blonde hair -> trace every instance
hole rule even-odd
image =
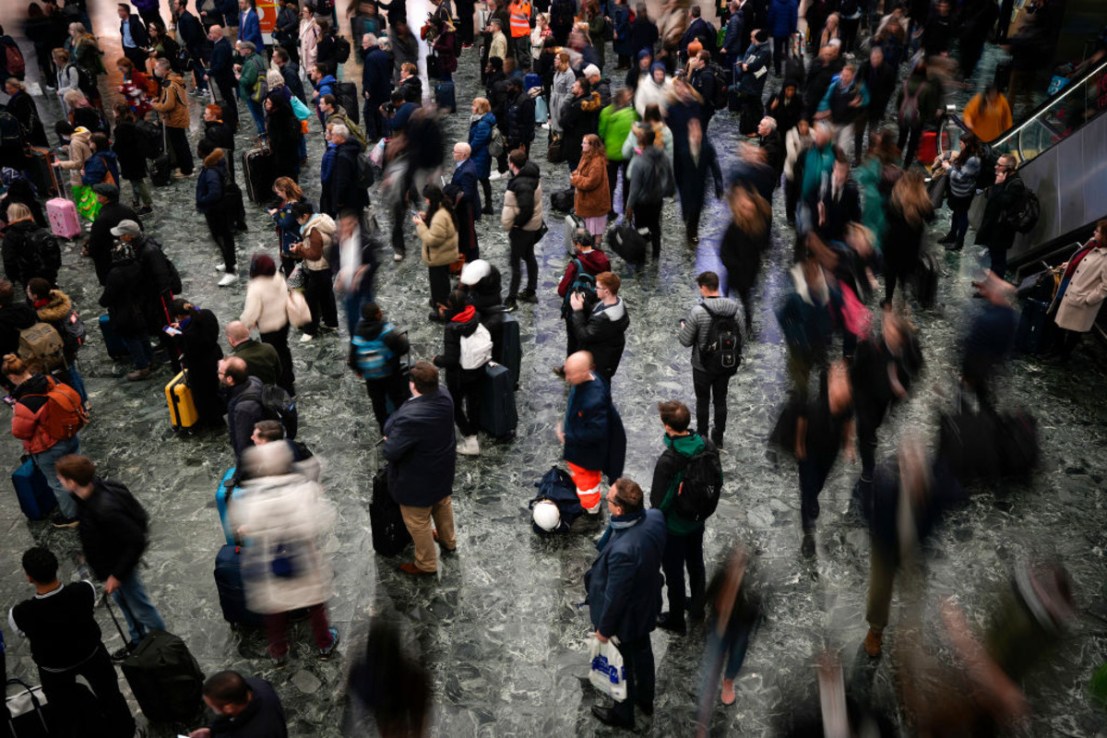
[[[75,89],[70,89],[63,94],[63,98],[66,104],[72,107],[76,107],[81,106],[82,103],[87,104],[88,100],[82,91]]]
[[[13,202],[7,206],[7,214],[9,224],[33,219],[33,215],[30,209],[24,203]]]
[[[904,172],[894,186],[891,195],[892,204],[901,212],[908,223],[913,226],[919,225],[933,214],[933,207],[922,175],[919,171],[911,169]]]
[[[491,111],[491,106],[489,100],[484,97],[477,97],[473,99],[473,104],[477,112],[483,115]]]

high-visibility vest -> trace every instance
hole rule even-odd
[[[531,7],[529,3],[524,0],[518,2],[514,2],[509,5],[510,23],[510,31],[512,39],[530,35],[531,31],[530,21]]]

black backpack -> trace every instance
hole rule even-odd
[[[286,438],[290,440],[295,439],[298,429],[298,411],[295,402],[284,389],[276,385],[267,385],[262,389],[259,402],[267,418],[279,421],[284,428]]]
[[[711,104],[715,110],[722,110],[728,106],[729,87],[727,83],[727,77],[722,67],[716,63],[711,63],[711,70],[715,81],[714,90],[714,95]]]
[[[78,79],[78,87],[90,100],[96,97],[97,87],[96,77],[92,72],[78,65],[72,63],[68,65],[67,69],[71,67],[77,71]]]
[[[61,265],[61,249],[58,240],[48,228],[38,228],[30,233],[25,251],[29,262],[33,261],[38,267],[34,270],[37,276],[52,275],[51,281],[55,280]]]
[[[351,51],[351,43],[344,37],[336,34],[335,39],[335,58],[340,63],[346,63],[350,57]]]
[[[1024,184],[1021,188],[1021,192],[1018,203],[1009,216],[1010,222],[1019,233],[1024,234],[1028,233],[1034,229],[1040,217],[1040,202],[1036,194]]]
[[[735,316],[726,316],[714,313],[705,303],[701,305],[711,320],[703,346],[700,351],[701,360],[706,371],[713,374],[732,375],[736,373],[741,362],[741,353],[742,345],[741,332]]]
[[[717,448],[705,439],[706,446],[704,450],[690,458],[684,468],[684,475],[676,494],[672,510],[679,518],[692,522],[703,522],[715,512],[722,492],[723,476],[720,457]]]

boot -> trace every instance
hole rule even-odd
[[[943,245],[955,243],[954,242],[956,239],[952,231],[948,232],[948,233],[938,240],[938,243]]]
[[[882,630],[878,630],[874,628],[870,627],[863,644],[866,654],[871,658],[876,658],[880,656],[882,651]]]
[[[961,238],[949,243],[945,246],[945,249],[950,252],[960,252],[964,246],[964,242],[963,238]]]

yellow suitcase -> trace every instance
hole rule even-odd
[[[173,378],[165,387],[165,392],[171,423],[175,429],[189,429],[198,422],[198,415],[191,391],[187,384],[187,373],[183,371]]]

